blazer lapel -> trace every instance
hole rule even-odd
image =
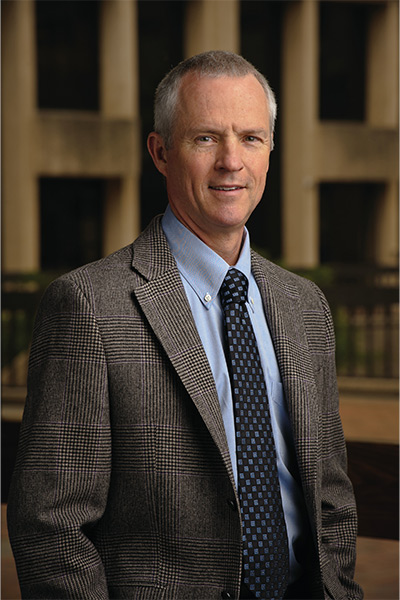
[[[317,460],[319,443],[318,436],[319,412],[314,374],[301,312],[299,305],[299,296],[296,287],[279,279],[271,265],[269,274],[263,262],[253,253],[252,258],[252,269],[263,298],[265,312],[281,374],[286,400],[291,422],[299,469],[306,498],[311,505],[315,515],[316,503]]]
[[[141,285],[135,288],[133,292],[149,324],[160,342],[187,391],[194,403],[219,450],[225,463],[233,483],[234,481],[225,431],[216,388],[211,369],[197,330],[177,267],[165,238],[158,217],[134,244],[133,268],[141,273],[145,280]]]

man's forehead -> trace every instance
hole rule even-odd
[[[253,73],[247,73],[243,75],[232,75],[221,73],[221,75],[209,74],[203,74],[200,72],[192,71],[187,73],[182,77],[179,89],[179,93],[184,93],[194,88],[205,87],[210,87],[209,84],[215,82],[222,85],[231,86],[234,81],[240,82],[253,87],[259,87],[260,91],[265,93],[261,84]]]
[[[178,111],[181,117],[187,112],[198,114],[203,111],[216,110],[230,112],[235,109],[244,112],[255,112],[262,113],[269,112],[269,105],[266,93],[262,85],[253,74],[247,74],[243,76],[232,76],[226,75],[216,76],[200,75],[196,73],[187,73],[182,80],[178,97]]]
[[[184,121],[194,118],[203,120],[212,115],[211,121],[218,115],[222,118],[226,116],[241,116],[241,120],[245,117],[257,115],[257,127],[260,127],[260,119],[269,123],[268,100],[265,91],[260,83],[253,74],[247,74],[243,76],[236,76],[222,75],[218,77],[188,73],[183,78],[179,92],[177,116]]]

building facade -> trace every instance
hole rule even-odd
[[[152,95],[157,81],[178,60],[208,49],[224,49],[242,53],[264,72],[277,92],[279,109],[277,142],[263,209],[257,216],[252,239],[273,257],[281,257],[289,267],[310,268],[325,262],[367,262],[384,266],[397,266],[398,254],[398,3],[393,0],[262,2],[231,0],[193,0],[174,2],[146,2],[142,0],[105,0],[49,3],[40,0],[2,1],[2,252],[4,273],[23,273],[51,269],[67,269],[107,254],[135,239],[154,213],[162,210],[166,202],[162,184],[144,151],[144,140],[151,126]]]

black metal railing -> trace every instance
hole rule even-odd
[[[335,325],[337,352],[337,367],[339,375],[369,377],[398,378],[399,372],[399,314],[398,269],[372,267],[347,267],[340,266],[333,269],[334,276],[329,284],[322,286],[331,308]]]
[[[2,330],[1,342],[2,358],[1,362],[2,368],[2,384],[9,386],[25,386],[29,350],[34,324],[35,316],[41,297],[49,279],[45,277],[24,275],[7,275],[2,276],[1,326]]]
[[[335,325],[337,350],[337,366],[339,375],[352,376],[398,378],[399,372],[399,357],[398,334],[399,319],[398,274],[397,269],[387,269],[376,267],[351,267],[335,266],[329,268],[329,277],[325,266],[323,279],[319,282],[313,271],[301,273],[316,281],[324,291],[331,307]],[[53,277],[43,276],[32,277],[17,275],[4,275],[2,279],[2,382],[5,386],[25,385],[29,347],[37,308],[44,289]]]

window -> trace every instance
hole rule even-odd
[[[375,183],[323,183],[320,187],[320,246],[321,262],[356,264],[373,262],[375,241],[374,230],[375,216],[382,190],[382,185]]]
[[[63,0],[53,1],[37,0],[35,5],[36,9],[38,76],[38,108],[46,109],[99,110],[99,35],[99,1]]]
[[[102,254],[103,207],[105,190],[104,181],[100,179],[72,178],[41,178],[40,184],[41,236],[41,266],[43,270],[66,271],[100,258]]]
[[[319,3],[320,9],[320,119],[325,120],[351,120],[362,121],[365,117],[366,44],[368,8],[364,3],[340,2],[325,1]]]

